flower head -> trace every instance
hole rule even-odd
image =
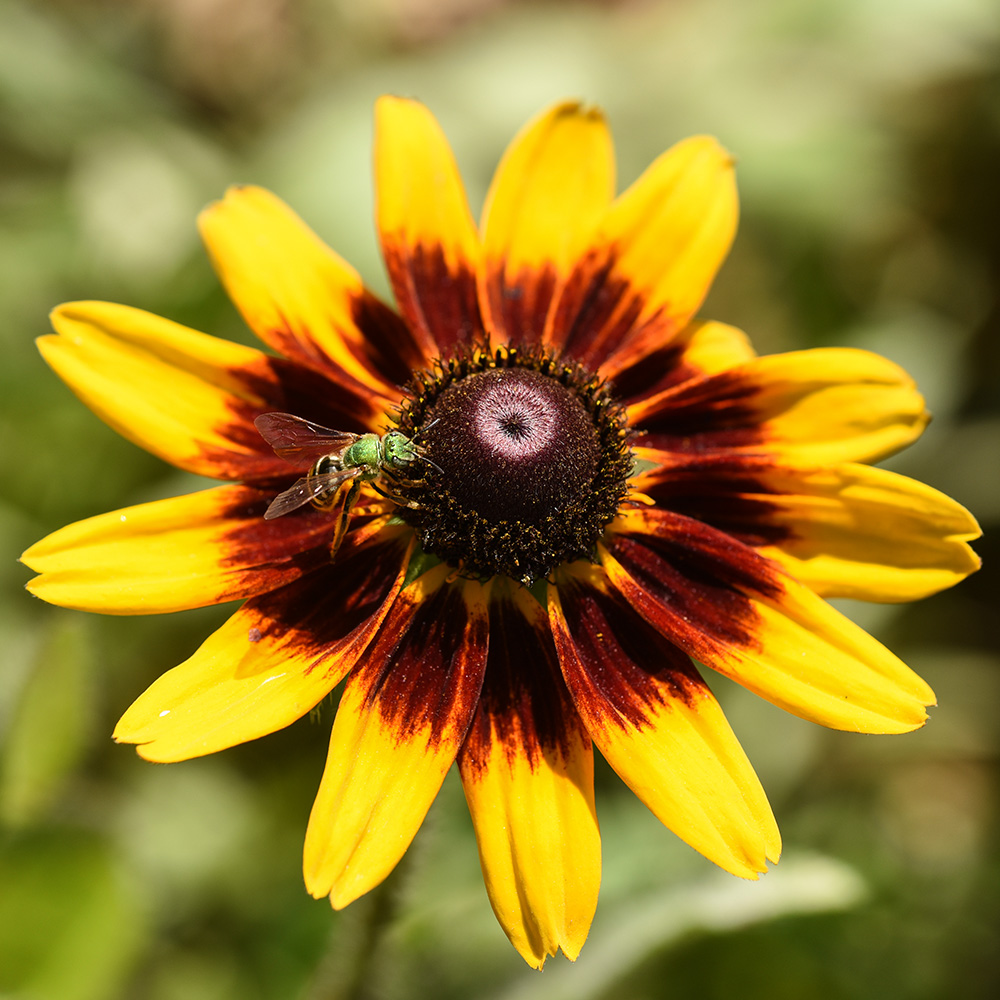
[[[231,484],[94,517],[56,532],[25,553],[36,595],[67,607],[121,614],[164,612],[245,598],[243,606],[186,661],[157,680],[125,713],[114,734],[152,761],[179,761],[263,736],[301,718],[346,677],[327,762],[306,834],[304,872],[309,891],[341,908],[383,880],[407,849],[449,768],[457,761],[475,828],[486,886],[498,919],[518,951],[535,967],[559,949],[576,957],[596,909],[601,854],[593,793],[593,741],[620,776],[671,830],[728,872],[755,879],[781,851],[778,830],[761,786],[698,668],[710,667],[802,718],[835,728],[892,734],[920,727],[935,697],[923,680],[822,598],[908,601],[950,586],[976,568],[974,519],[956,503],[920,483],[869,465],[915,440],[927,422],[923,401],[904,371],[861,349],[821,349],[757,358],[740,330],[693,318],[734,237],[738,210],[731,157],[710,137],[676,144],[616,199],[610,138],[601,114],[570,102],[555,106],[527,125],[503,157],[476,228],[448,144],[430,113],[415,101],[382,98],[376,112],[377,223],[398,313],[382,302],[271,193],[239,186],[203,213],[200,227],[221,279],[249,325],[277,355],[218,340],[133,308],[90,301],[59,306],[40,349],[51,366],[100,417],[139,445],[182,468]]]

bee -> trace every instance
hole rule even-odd
[[[338,538],[342,534],[363,483],[371,482],[383,475],[402,472],[420,456],[411,439],[401,432],[393,430],[381,435],[373,433],[359,434],[334,430],[287,413],[275,412],[259,415],[254,422],[257,430],[278,456],[292,463],[310,460],[314,462],[308,473],[272,501],[264,514],[266,521],[283,516],[309,503],[320,509],[332,510],[342,505]]]

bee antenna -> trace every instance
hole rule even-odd
[[[417,456],[423,461],[430,465],[438,471],[444,475],[444,470],[436,463],[425,455],[417,452]]]
[[[415,442],[420,436],[422,434],[440,422],[440,418],[435,418],[435,419],[415,432],[411,440]]]

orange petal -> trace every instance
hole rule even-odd
[[[340,909],[381,882],[404,854],[456,756],[475,710],[486,661],[488,633],[485,592],[475,582],[443,583],[450,570],[442,566],[417,579],[401,593],[372,646],[349,679],[334,724],[327,763],[307,829],[304,856],[305,885],[314,897],[329,896],[333,906]]]
[[[483,214],[483,263],[480,275],[480,297],[489,332],[501,343],[534,344],[542,337],[549,308],[568,278],[569,272],[590,242],[594,227],[606,211],[614,193],[614,156],[610,137],[602,114],[596,109],[586,109],[578,102],[561,102],[541,114],[517,135],[500,163],[487,196]]]
[[[485,679],[476,714],[459,757],[462,780],[477,836],[484,879],[495,914],[517,951],[536,969],[560,948],[573,960],[584,944],[596,906],[600,880],[600,841],[593,796],[593,759],[590,745],[561,678],[547,620],[540,604],[523,588],[498,579],[494,586],[490,607],[490,647]]]
[[[483,339],[476,286],[476,275],[481,251],[479,237],[466,200],[463,184],[446,138],[430,112],[416,101],[386,96],[377,100],[375,120],[375,163],[377,218],[383,253],[398,306],[427,357],[454,356],[456,347]]]

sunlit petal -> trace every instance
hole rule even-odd
[[[479,236],[467,203],[462,181],[446,138],[430,112],[416,101],[384,96],[376,103],[375,130],[375,164],[377,221],[383,253],[397,303],[410,328],[428,357],[451,356],[457,347],[483,338],[476,285],[481,250]]]
[[[222,282],[248,324],[260,338],[287,357],[320,370],[337,383],[360,384],[390,404],[397,398],[396,385],[405,381],[409,370],[428,362],[397,315],[365,289],[358,274],[315,235],[278,197],[255,186],[237,186],[202,212],[199,221],[201,233]]]
[[[345,393],[330,399],[329,384],[301,367],[253,349],[214,338],[137,309],[101,302],[64,303],[51,316],[57,334],[39,338],[39,347],[45,359],[78,396],[104,421],[131,441],[185,470],[222,479],[260,479],[286,475],[289,467],[275,455],[253,426],[254,417],[267,410],[288,409],[290,398],[298,414],[348,431],[365,430],[378,419],[378,411],[366,395]]]
[[[307,508],[295,516],[266,522],[262,515],[274,494],[270,491],[241,486],[229,486],[122,509],[68,525],[35,544],[22,555],[22,561],[40,574],[27,588],[44,600],[67,607],[113,614],[140,614],[169,612],[225,602],[271,591],[330,561],[331,520],[328,513]]]
[[[614,357],[615,367],[631,364],[665,345],[683,329],[699,307],[732,242],[736,229],[738,210],[732,157],[711,137],[686,138],[662,155],[615,201],[600,226],[591,250],[583,257],[569,279],[553,313],[545,340],[595,370]]]
[[[512,142],[498,168],[486,200],[483,215],[483,260],[480,275],[480,296],[489,331],[497,341],[528,345],[537,342],[544,330],[549,309],[590,240],[595,225],[605,213],[614,193],[614,157],[610,137],[601,111],[565,101],[550,108],[528,124]]]
[[[327,762],[307,830],[304,857],[305,886],[314,897],[329,896],[333,907],[342,908],[383,880],[406,851],[457,754],[474,713],[485,669],[488,630],[485,593],[477,583],[445,584],[446,567],[424,575],[402,592],[370,649],[348,681],[333,728]]]
[[[124,714],[114,732],[116,741],[138,744],[139,755],[154,761],[175,761],[210,753],[280,730],[309,712],[348,672],[377,633],[404,579],[407,558],[405,547],[398,538],[356,548],[346,541],[336,564],[276,591],[248,601],[186,661],[157,679]]]
[[[640,444],[667,452],[698,453],[737,451],[770,454],[785,460],[818,465],[849,461],[876,461],[911,443],[921,434],[930,418],[912,380],[895,364],[870,352],[846,348],[823,348],[761,357],[711,376],[669,388],[629,407],[629,422],[642,428]]]
[[[563,673],[587,729],[608,762],[666,826],[721,867],[744,878],[754,878],[781,854],[778,830],[760,783],[709,690],[686,656],[656,633],[643,619],[608,591],[601,575],[592,569],[564,572],[558,588],[550,588],[550,616]]]
[[[736,327],[713,321],[694,321],[665,346],[628,364],[621,364],[625,359],[616,355],[605,364],[603,374],[613,379],[617,396],[626,404],[639,403],[683,382],[724,371],[752,360],[756,356],[747,335]]]
[[[773,507],[768,521],[787,530],[778,543],[760,548],[761,553],[782,562],[793,575],[823,596],[898,603],[923,598],[959,582],[978,568],[981,562],[968,543],[981,535],[975,519],[963,507],[940,492],[917,481],[886,470],[847,463],[830,469],[790,470],[778,468],[760,476],[763,483],[774,491],[764,498]]]
[[[926,719],[925,706],[935,703],[928,685],[882,645],[771,561],[721,532],[693,520],[648,507],[621,515],[607,535],[600,561],[613,587],[656,629],[695,660],[716,669],[788,711],[829,727],[866,732],[904,732],[920,727]]]
[[[574,959],[585,941],[596,906],[600,879],[600,842],[593,795],[593,763],[591,747],[563,684],[543,607],[525,590],[497,580],[490,608],[490,648],[485,680],[475,716],[459,757],[462,780],[476,833],[484,879],[495,914],[514,946],[530,965],[538,967],[559,949]]]

